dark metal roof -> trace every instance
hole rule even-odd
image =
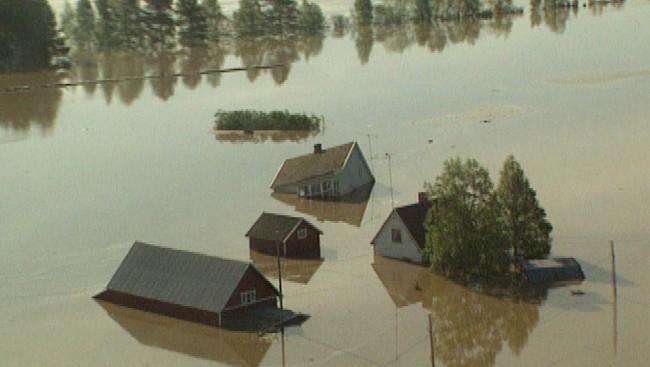
[[[135,242],[108,284],[107,289],[146,298],[213,312],[221,312],[244,274],[251,264],[249,263],[204,255],[152,245],[140,242]]]
[[[322,234],[321,231],[303,218],[264,212],[263,212],[246,234],[246,237],[283,242],[288,238],[299,225],[302,221],[306,223],[315,230]]]
[[[522,270],[529,283],[534,284],[541,284],[568,281],[583,281],[585,277],[580,265],[574,258],[551,258],[553,259],[525,260],[521,261]]]
[[[312,153],[285,160],[271,185],[272,188],[279,186],[298,183],[313,178],[332,174],[342,168],[351,150],[357,143],[351,142],[324,150],[320,153]]]
[[[396,208],[395,210],[409,231],[414,240],[421,249],[424,249],[426,240],[425,238],[426,234],[424,224],[428,211],[431,206],[429,203],[418,203]]]

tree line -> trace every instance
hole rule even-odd
[[[426,185],[432,205],[425,222],[427,233],[426,251],[430,257],[432,270],[465,282],[476,283],[496,283],[512,281],[519,259],[544,258],[550,253],[552,227],[546,218],[546,213],[537,200],[536,193],[531,186],[520,164],[510,155],[503,164],[498,185],[495,190],[487,170],[474,159],[462,161],[458,157],[445,162],[443,171],[434,182]]]
[[[239,0],[239,8],[230,18],[224,14],[217,0],[103,0],[78,0],[74,6],[67,2],[61,15],[62,30],[75,48],[84,50],[95,49],[100,51],[111,50],[135,50],[158,51],[174,49],[178,46],[185,48],[200,47],[218,44],[223,37],[274,36],[293,36],[297,34],[317,34],[325,30],[325,21],[320,6],[305,0],[299,4],[294,0]]]

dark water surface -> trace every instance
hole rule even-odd
[[[436,366],[642,366],[650,359],[650,240],[650,123],[650,47],[650,2],[633,0],[623,5],[536,14],[529,11],[511,20],[353,32],[337,37],[231,44],[224,48],[152,57],[132,55],[80,55],[76,67],[67,74],[39,73],[0,76],[0,87],[150,75],[275,62],[287,63],[289,67],[264,71],[166,78],[0,94],[0,354],[3,366],[123,366],[282,365],[283,357],[287,365],[431,365],[428,317],[431,313]],[[391,153],[395,205],[413,203],[424,182],[433,179],[450,156],[475,157],[489,168],[495,181],[504,158],[512,152],[521,163],[554,225],[554,255],[577,257],[588,276],[584,284],[547,290],[516,299],[504,299],[475,293],[412,265],[373,257],[369,242],[390,211],[391,199],[386,153]],[[203,253],[249,260],[246,232],[262,210],[305,216],[322,229],[323,262],[286,263],[285,306],[312,316],[303,326],[289,328],[284,336],[258,336],[203,327],[92,301],[91,296],[102,290],[135,239]],[[310,203],[271,194],[268,185],[283,159],[310,151],[315,142],[328,146],[357,140],[371,163],[378,181],[368,198],[349,203]],[[211,133],[216,110],[249,109],[283,109],[325,116],[325,127],[318,135],[223,137]],[[612,297],[609,240],[617,241],[618,300]],[[328,10],[348,9],[353,1],[335,1]],[[267,268],[268,259],[254,259]],[[579,288],[585,295],[571,296]]]

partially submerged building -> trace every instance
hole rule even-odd
[[[219,326],[230,318],[238,318],[249,311],[256,312],[265,309],[277,310],[277,300],[280,295],[274,286],[250,263],[226,259],[142,243],[135,242],[110,281],[105,291],[95,297],[99,299],[127,307],[161,314],[185,320],[211,325]]]
[[[363,186],[376,181],[356,141],[333,147],[324,150],[321,144],[315,144],[313,153],[285,160],[276,174],[271,184],[271,188],[277,193],[292,193],[304,198],[339,198],[346,195]]]
[[[583,281],[585,277],[580,265],[574,258],[551,258],[549,259],[521,260],[520,263],[522,275],[527,282],[534,285],[549,284],[561,282],[576,282]]]
[[[425,193],[418,193],[418,203],[395,208],[384,222],[371,242],[374,247],[374,253],[378,255],[411,262],[419,264],[428,264],[428,258],[424,255],[424,251],[426,240],[426,231],[424,227],[424,222],[431,204],[427,198]]]
[[[278,254],[283,257],[304,258],[320,258],[320,235],[323,233],[316,227],[303,218],[271,213],[263,212],[248,231],[245,236],[249,238],[249,249],[264,254],[274,255]]]

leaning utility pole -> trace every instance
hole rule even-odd
[[[430,346],[431,354],[431,363],[432,367],[435,367],[435,362],[434,347],[433,334],[432,319],[432,315],[430,314],[428,315],[429,327]]]
[[[392,173],[391,158],[391,154],[387,153],[385,153],[385,157],[386,156],[388,160],[389,172],[389,178],[391,194],[391,207],[394,208],[394,196],[393,192]]]
[[[616,273],[615,252],[615,248],[614,241],[610,241],[611,260],[613,296],[613,342],[614,354],[618,353],[617,352],[617,340],[618,336],[617,323],[617,292]]]

